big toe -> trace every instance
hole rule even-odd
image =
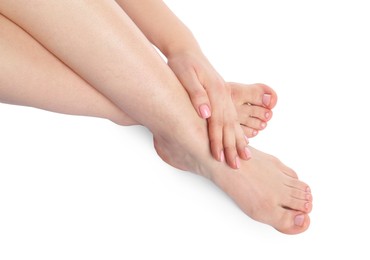
[[[238,104],[246,104],[246,103],[258,106],[267,107],[265,108],[271,109],[275,107],[277,102],[277,95],[275,91],[270,87],[264,84],[259,83],[246,85],[247,84],[243,84],[229,82],[233,95],[234,102]]]
[[[303,232],[307,230],[310,224],[310,219],[308,215],[308,214],[293,210],[286,209],[282,209],[281,216],[281,217],[276,219],[276,220],[272,225],[275,229],[283,233],[288,234],[298,234]]]

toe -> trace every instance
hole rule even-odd
[[[277,102],[277,95],[275,91],[270,87],[264,84],[259,83],[251,85],[256,89],[256,93],[258,90],[261,94],[259,95],[262,96],[262,105],[263,105],[268,108],[271,109],[275,107]]]
[[[297,199],[293,197],[288,197],[290,198],[286,198],[283,204],[281,204],[282,207],[286,209],[298,210],[299,211],[303,212],[308,213],[312,211],[312,202],[304,199]]]
[[[258,130],[254,129],[244,125],[242,125],[242,129],[243,129],[245,135],[249,138],[255,137],[258,133]]]
[[[304,213],[298,211],[285,209],[282,209],[281,216],[281,218],[276,221],[273,226],[279,231],[286,234],[298,234],[303,232],[308,229],[308,228],[310,224],[310,219],[308,215]]]
[[[277,102],[277,95],[275,91],[270,87],[264,84],[259,83],[247,85],[243,84],[233,83],[227,83],[230,84],[233,95],[233,99],[236,104],[243,104],[248,103],[259,106],[265,107],[271,109],[275,107]]]
[[[263,107],[253,105],[243,104],[245,105],[237,106],[236,109],[238,114],[238,118],[240,122],[242,122],[247,123],[250,118],[253,118],[258,119],[261,121],[266,122],[270,120],[272,118],[273,114],[271,110]]]
[[[312,202],[312,196],[311,192],[306,190],[306,191],[298,189],[290,189],[290,196],[297,199],[302,200],[304,200]]]

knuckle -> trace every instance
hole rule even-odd
[[[217,115],[213,115],[210,119],[209,121],[209,125],[211,129],[222,129],[223,125],[224,127],[224,123],[222,119],[223,118],[218,117]]]
[[[190,94],[190,95],[193,100],[198,100],[203,99],[208,96],[207,95],[206,91],[203,89],[198,88],[191,90],[189,94]]]
[[[225,83],[223,79],[219,77],[216,77],[211,80],[210,79],[209,86],[219,91],[223,91],[227,90],[228,87]]]
[[[224,144],[224,150],[228,153],[230,153],[235,154],[236,149],[235,145],[231,144]]]

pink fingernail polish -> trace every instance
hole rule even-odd
[[[223,150],[222,149],[220,157],[222,163],[223,162],[225,161],[225,158]]]
[[[199,107],[200,113],[202,117],[202,118],[206,119],[210,117],[211,116],[211,112],[209,107],[207,106],[209,105],[204,104]]]
[[[249,139],[246,135],[244,136],[247,143],[248,145],[249,143]]]
[[[262,103],[267,107],[270,105],[271,101],[271,95],[269,94],[264,94],[263,96]]]
[[[235,162],[237,170],[238,169],[240,168],[240,161],[238,157],[236,157]]]
[[[294,220],[294,224],[297,226],[303,226],[304,220],[304,215],[297,215]]]
[[[262,129],[266,128],[267,124],[264,122],[262,122],[261,125],[261,129]]]
[[[245,151],[246,156],[249,160],[251,157],[251,152],[249,148],[247,147],[246,146]]]
[[[259,133],[258,132],[257,130],[253,130],[252,135],[255,136]]]

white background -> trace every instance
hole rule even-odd
[[[370,15],[365,1],[262,1],[237,0],[211,1],[189,0],[185,1],[167,0],[168,5],[193,31],[206,54],[225,80],[249,83],[262,82],[271,86],[278,92],[279,100],[268,128],[250,142],[253,146],[276,156],[297,171],[301,179],[311,186],[314,198],[314,207],[311,215],[311,226],[305,233],[293,236],[281,234],[269,226],[253,221],[240,210],[214,185],[201,177],[173,169],[160,160],[152,147],[151,134],[141,127],[123,128],[101,119],[61,115],[34,109],[0,104],[0,259],[202,259],[318,259],[333,258],[370,259],[367,237],[370,231],[369,197],[369,111],[368,102],[370,46],[369,33]]]

